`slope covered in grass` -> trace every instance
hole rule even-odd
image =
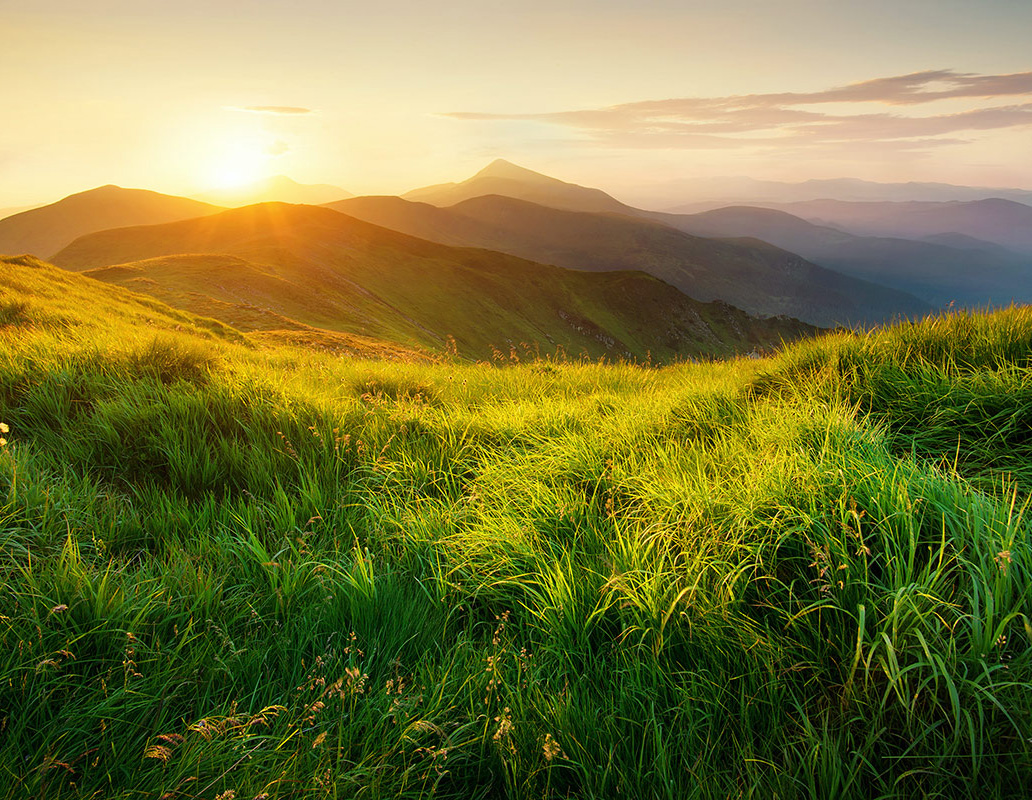
[[[700,303],[653,276],[631,271],[591,274],[558,268],[486,250],[450,247],[418,239],[320,207],[262,204],[185,222],[106,231],[80,238],[54,258],[59,266],[88,271],[91,276],[156,296],[166,302],[246,328],[271,329],[281,317],[306,325],[442,352],[452,348],[464,356],[483,359],[527,352],[584,354],[591,358],[667,360],[765,349],[813,332],[814,328],[792,319],[759,320],[723,303]]]
[[[41,322],[55,298],[39,297],[32,325],[18,323],[15,294],[1,289],[0,359],[0,531],[0,796],[17,797],[491,797],[1022,797],[1032,762],[1032,663],[1029,528],[1032,312],[946,317],[863,336],[843,335],[803,343],[772,359],[655,368],[542,361],[507,367],[344,360],[309,351],[221,344],[192,323],[172,332],[157,356],[146,333],[120,337],[124,307],[99,302],[57,327]]]

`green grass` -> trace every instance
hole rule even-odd
[[[259,347],[233,330],[108,286],[87,305],[80,278],[60,286],[30,266],[0,292],[0,420],[10,427],[0,460],[0,796],[15,797],[433,797],[1023,797],[1032,762],[1032,647],[1029,533],[1032,310],[949,316],[869,334],[833,336],[798,344],[777,357],[660,368],[539,361],[517,365],[357,361],[290,347]]]

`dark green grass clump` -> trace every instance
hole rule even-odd
[[[777,358],[651,369],[626,365],[556,364],[509,367],[360,363],[292,350],[254,351],[189,330],[114,342],[103,331],[66,337],[41,329],[0,338],[0,420],[7,426],[0,456],[0,796],[19,797],[710,797],[913,797],[1022,796],[1032,767],[1032,646],[1028,501],[1031,313],[1012,310],[988,316],[951,316],[863,336],[843,335],[801,344]]]

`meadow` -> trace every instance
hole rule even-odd
[[[24,260],[0,292],[0,794],[13,798],[534,798],[919,797],[1024,796],[1032,762],[1032,642],[1028,500],[1032,489],[1032,309],[948,314],[863,334],[839,333],[797,343],[774,356],[660,366],[541,358],[507,363],[354,359],[250,339],[233,328]]]

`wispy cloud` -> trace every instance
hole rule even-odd
[[[281,140],[278,140],[266,146],[264,151],[267,156],[274,157],[278,157],[289,153],[291,148],[287,143]]]
[[[459,120],[526,120],[555,125],[582,132],[586,143],[625,148],[650,147],[690,149],[816,147],[836,148],[850,144],[896,151],[916,151],[964,142],[956,134],[1032,125],[1032,72],[1000,75],[983,75],[942,69],[864,81],[815,92],[792,92],[713,97],[691,97],[629,103],[603,108],[532,114],[454,112],[444,115]],[[924,115],[914,113],[914,107],[942,100],[969,101],[966,110]],[[894,107],[892,111],[870,111],[871,104]],[[833,113],[821,109],[825,104],[838,104]],[[856,113],[848,113],[849,105],[855,105]],[[1005,98],[1011,102],[1005,105],[997,104]]]
[[[313,110],[305,107],[283,106],[248,106],[244,107],[232,106],[229,109],[237,111],[248,113],[272,115],[301,115],[313,113]]]

